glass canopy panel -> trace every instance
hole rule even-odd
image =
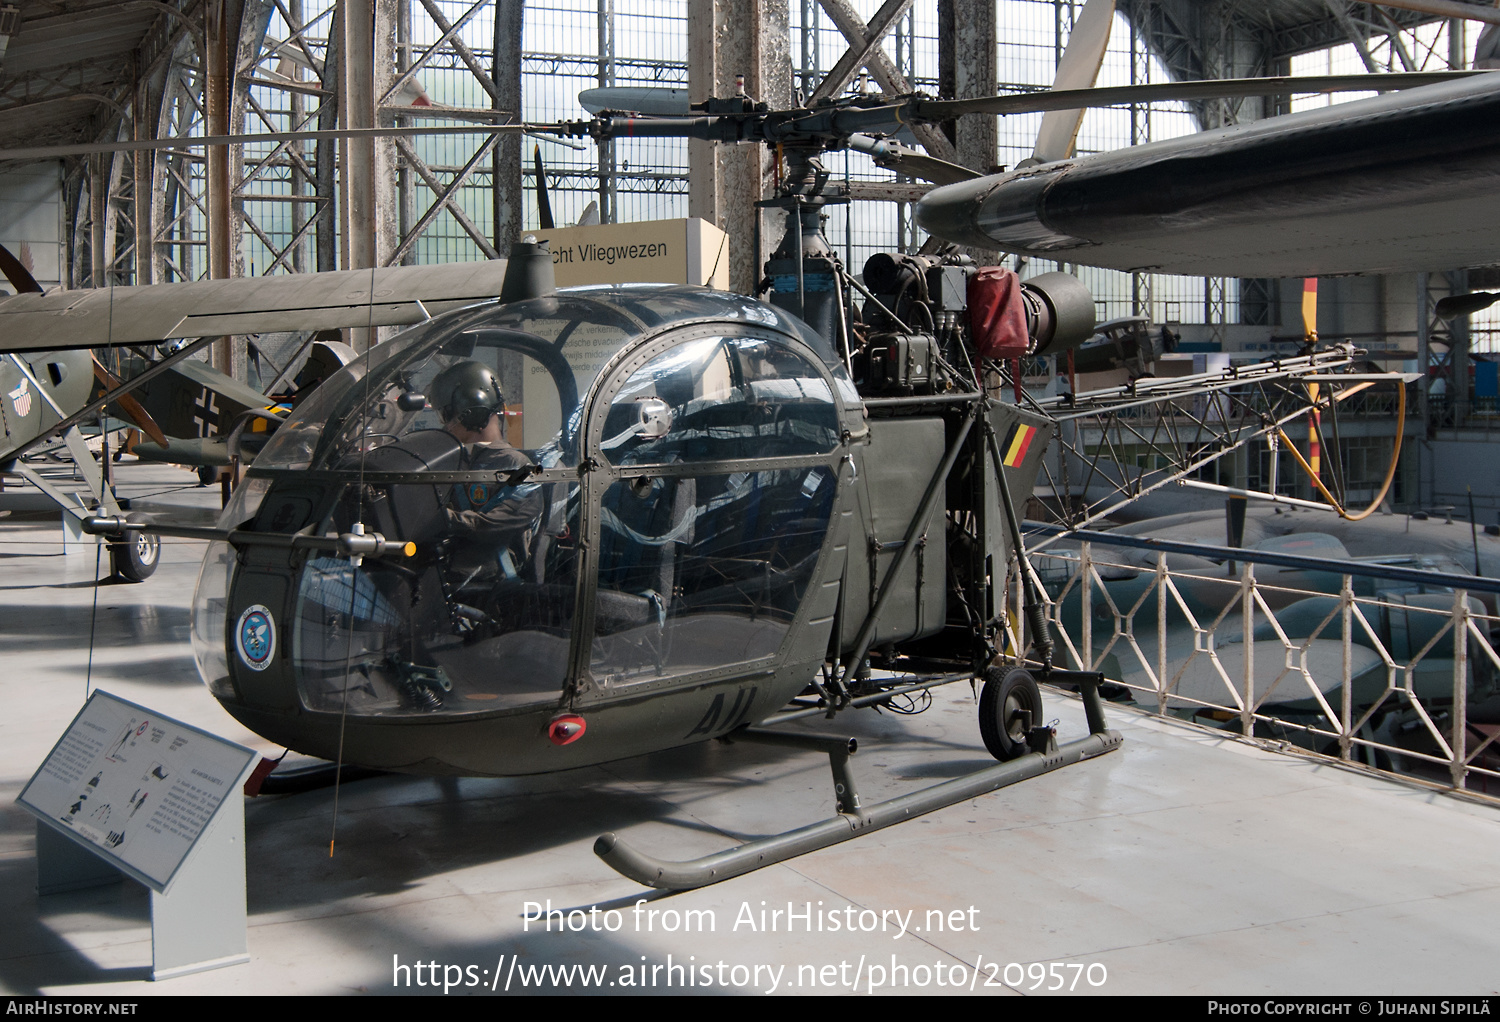
[[[783,342],[762,337],[707,336],[685,342],[656,357],[632,374],[612,401],[600,443],[606,459],[617,466],[731,459],[753,459],[824,454],[839,446],[839,419],[831,387],[817,368]]]
[[[660,679],[771,657],[779,650],[813,575],[831,517],[836,481],[832,468],[822,467],[693,476],[646,476],[617,482],[603,494],[592,669],[595,679],[605,688]]]
[[[416,556],[401,560],[367,559],[357,567],[344,558],[322,556],[310,559],[302,572],[294,626],[293,653],[301,700],[312,711],[388,716],[472,713],[544,705],[558,700],[566,677],[575,592],[577,485],[546,484],[512,500],[529,516],[448,528],[418,542]],[[453,499],[450,485],[410,484],[384,487],[381,499],[396,507],[443,508]],[[333,518],[347,516],[357,487],[349,486]]]

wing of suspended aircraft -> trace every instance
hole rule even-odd
[[[936,188],[918,203],[916,219],[927,232],[951,242],[1115,269],[1258,277],[1425,271],[1488,263],[1500,258],[1500,237],[1493,229],[1500,203],[1500,77],[1492,73],[1092,156],[1063,160]]]
[[[443,311],[496,297],[500,293],[506,265],[504,259],[473,262],[286,275],[18,295],[0,300],[0,354],[98,347],[230,334],[415,324]]]

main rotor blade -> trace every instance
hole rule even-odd
[[[1088,0],[1070,35],[1052,86],[1052,91],[1069,91],[1088,90],[1094,86],[1107,49],[1115,12],[1115,0]],[[1086,110],[1082,106],[1049,111],[1043,118],[1034,147],[1033,160],[1044,163],[1071,157]]]
[[[588,89],[578,93],[578,101],[584,110],[596,115],[607,110],[616,111],[629,111],[645,115],[666,116],[687,116],[691,113],[687,89],[618,86]]]
[[[1246,97],[1289,94],[1296,95],[1356,91],[1386,91],[1425,86],[1493,71],[1460,71],[1318,76],[1288,76],[1157,83],[1128,86],[1061,91],[1048,91],[962,100],[911,100],[912,114],[924,120],[940,121],[971,113],[1015,114],[1084,107],[1101,107],[1160,101]]]
[[[474,123],[448,126],[355,128],[213,136],[195,136],[49,146],[0,149],[0,160],[40,160],[90,154],[209,147],[273,142],[331,140],[346,138],[410,137],[420,135],[432,135],[563,132],[563,126],[556,124],[528,123],[499,125]]]

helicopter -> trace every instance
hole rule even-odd
[[[1019,521],[1057,418],[1020,391],[1019,360],[1072,349],[1094,335],[1093,297],[1074,276],[1050,273],[1027,281],[954,252],[875,255],[854,279],[821,235],[821,208],[835,200],[818,156],[835,144],[875,151],[912,168],[926,161],[856,129],[893,119],[861,99],[788,113],[733,97],[709,101],[702,117],[650,119],[611,113],[554,128],[565,135],[658,134],[778,144],[788,166],[772,204],[786,212],[787,231],[765,267],[767,300],[667,285],[554,289],[546,245],[523,241],[512,250],[499,299],[434,317],[350,363],[293,412],[260,452],[215,530],[130,523],[115,515],[93,515],[89,530],[114,535],[138,531],[211,538],[193,604],[193,652],[210,691],[234,717],[269,740],[335,762],[422,774],[503,776],[564,770],[712,739],[810,748],[829,754],[838,815],[690,863],[663,862],[605,834],[595,849],[609,865],[648,886],[680,889],[718,881],[1117,748],[1098,694],[1103,675],[1056,666],[1035,578],[1023,555]],[[979,677],[979,732],[997,765],[878,805],[862,805],[848,763],[853,740],[775,730],[777,724],[875,706]],[[1293,395],[1310,376],[1329,401],[1357,353],[1341,346],[1208,379],[1079,397],[1092,409],[1137,408],[1198,390],[1275,386]],[[1062,745],[1043,719],[1039,680],[1079,687],[1091,733]],[[464,406],[449,381],[464,374],[484,382]],[[501,431],[497,440],[469,441],[453,424]]]

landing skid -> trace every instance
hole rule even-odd
[[[1113,750],[1122,743],[1120,733],[1106,729],[1099,687],[1104,678],[1099,673],[1053,671],[1045,680],[1079,685],[1090,730],[1089,736],[1058,746],[1050,728],[1033,728],[1026,737],[1034,750],[1013,760],[866,807],[862,806],[848,761],[857,748],[855,740],[749,728],[733,733],[727,740],[823,751],[830,756],[838,815],[820,822],[693,860],[677,862],[662,860],[634,849],[611,832],[596,839],[594,852],[617,872],[646,886],[671,890],[687,890],[711,884],[862,835]]]

